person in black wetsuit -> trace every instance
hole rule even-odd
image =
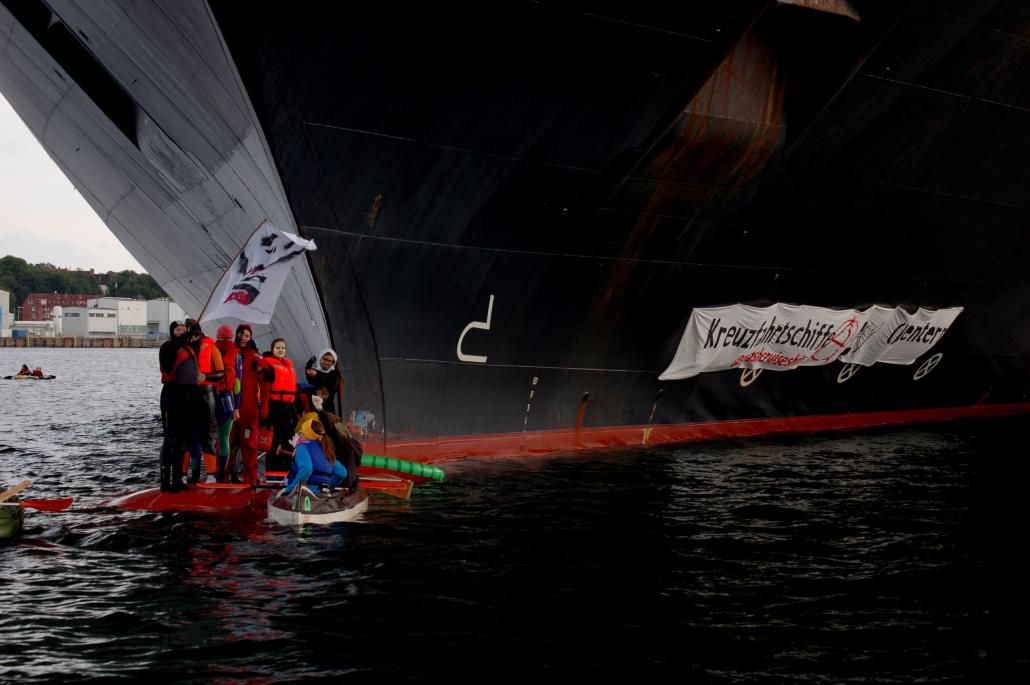
[[[185,324],[190,332],[190,343],[196,358],[201,378],[196,391],[202,402],[194,408],[195,414],[193,420],[193,437],[190,444],[191,464],[192,468],[187,482],[197,483],[205,469],[205,455],[214,455],[216,441],[214,436],[217,429],[214,400],[214,383],[224,380],[225,373],[221,355],[213,340],[203,333],[200,323],[194,319],[187,318]],[[217,475],[216,471],[211,471],[212,480]]]
[[[163,343],[159,351],[159,359],[162,381],[161,406],[164,435],[160,460],[160,486],[162,491],[173,493],[191,489],[182,481],[183,471],[183,457],[192,440],[195,418],[202,399],[198,383],[204,379],[199,370],[196,354],[191,344],[199,335],[199,327],[189,328],[177,321],[170,324],[170,339]]]

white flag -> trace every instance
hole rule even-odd
[[[269,323],[289,271],[295,259],[306,251],[316,249],[316,243],[280,229],[266,221],[256,229],[241,252],[222,276],[200,318],[201,322],[231,317],[250,323],[261,324]]]

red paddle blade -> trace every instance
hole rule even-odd
[[[32,508],[45,511],[61,511],[67,509],[73,504],[73,497],[67,497],[65,498],[26,500],[19,502],[20,506],[24,508]]]

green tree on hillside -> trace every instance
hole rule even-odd
[[[109,272],[105,275],[108,289],[108,295],[144,299],[154,299],[167,297],[155,280],[148,274],[144,273],[140,274],[133,271],[125,270],[118,272]]]
[[[47,265],[31,265],[21,258],[10,256],[0,257],[0,288],[12,292],[12,308],[19,306],[30,292],[44,292],[100,294],[99,285],[90,273],[78,271],[62,271]]]
[[[49,264],[29,264],[23,259],[9,255],[0,258],[0,288],[12,293],[12,309],[20,305],[30,292],[62,293],[78,293],[101,296],[100,279],[108,283],[108,295],[146,299],[153,299],[167,296],[149,274],[130,271],[109,272],[102,276],[83,271],[71,271],[61,270]]]

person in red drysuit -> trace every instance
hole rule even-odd
[[[239,402],[239,418],[234,422],[232,444],[239,447],[243,461],[243,482],[252,485],[257,484],[258,474],[257,464],[258,454],[256,442],[261,403],[260,390],[260,372],[262,358],[254,341],[251,327],[247,324],[241,324],[236,328],[235,341],[238,351],[238,361],[240,387]]]

